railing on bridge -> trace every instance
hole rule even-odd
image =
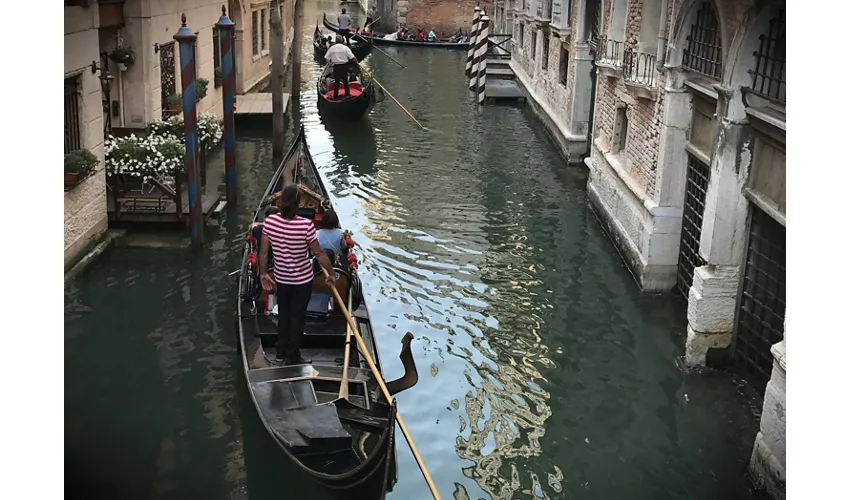
[[[510,45],[507,43],[513,38],[512,34],[490,34],[488,40],[488,50],[498,53],[503,50],[507,55],[511,55]]]

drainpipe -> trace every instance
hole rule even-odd
[[[667,38],[668,4],[668,0],[661,0],[661,8],[660,25],[657,43],[656,64],[657,69],[660,73],[665,71],[664,66]]]

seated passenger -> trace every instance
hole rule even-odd
[[[406,30],[402,27],[399,27],[399,29],[397,33],[396,34],[396,38],[400,40],[404,39],[405,33]]]
[[[449,41],[454,43],[458,43],[462,39],[464,35],[463,34],[462,29],[458,28],[458,32],[451,37],[450,37]]]
[[[339,221],[337,216],[333,210],[328,210],[323,215],[321,225],[323,227],[316,232],[318,242],[320,247],[325,250],[332,250],[335,255],[339,255],[343,247],[344,242],[341,229],[339,229]]]
[[[433,28],[432,27],[427,36],[427,40],[430,42],[439,42],[439,40]]]
[[[259,245],[262,237],[264,222],[259,222],[251,224],[251,234],[255,238],[258,252],[259,250]],[[269,205],[265,210],[264,219],[273,214],[279,213],[280,211],[279,207],[275,205]],[[274,268],[273,255],[270,248],[268,259],[269,268]]]
[[[424,30],[420,29],[416,37],[417,41],[425,41],[425,37],[426,37]]]

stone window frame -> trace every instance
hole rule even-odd
[[[610,150],[611,155],[620,155],[626,152],[628,145],[629,126],[628,107],[625,103],[619,103],[615,109],[615,117],[613,125]]]
[[[85,133],[85,122],[84,118],[85,114],[84,103],[82,92],[83,79],[84,70],[81,69],[64,75],[64,81],[73,80],[75,91],[77,118],[76,128],[78,133],[77,142],[77,149],[72,149],[66,153],[72,151],[86,148]]]
[[[251,30],[252,32],[251,36],[252,40],[252,54],[255,60],[259,58],[260,54],[259,45],[259,33],[258,29],[259,21],[259,9],[251,10],[251,16],[252,26]]]
[[[541,67],[543,71],[548,71],[548,61],[550,49],[550,37],[544,34],[543,39],[543,43],[541,61]]]
[[[558,68],[559,74],[559,84],[565,87],[567,86],[568,77],[569,71],[569,48],[562,45],[560,49],[559,56],[559,61]]]
[[[535,60],[536,56],[537,42],[537,30],[532,27],[531,34],[531,53],[530,58],[532,61]]]
[[[260,32],[260,50],[261,54],[265,55],[268,51],[268,31],[270,24],[270,16],[266,13],[270,10],[266,7],[259,9],[260,15],[260,24],[261,28],[259,34]]]

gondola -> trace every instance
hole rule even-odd
[[[377,45],[413,46],[418,47],[437,48],[465,50],[469,50],[469,42],[458,43],[448,42],[432,42],[422,41],[400,40],[392,38],[385,38],[386,34],[379,33],[365,34],[355,34],[351,34],[353,40],[357,40],[362,42],[367,41]],[[331,23],[327,19],[326,13],[323,17],[323,23],[326,28],[335,32],[339,31],[338,25]]]
[[[349,47],[356,58],[361,62],[368,56],[371,51],[371,43],[354,39],[350,41]],[[317,24],[315,28],[312,41],[314,52],[314,57],[319,63],[324,63],[324,56],[327,50],[320,45],[319,41],[323,36]]]
[[[336,117],[348,120],[357,120],[366,115],[374,105],[376,98],[373,81],[369,78],[366,82],[354,81],[349,82],[350,97],[344,97],[344,89],[341,83],[338,95],[338,100],[333,99],[336,82],[332,81],[326,92],[322,92],[322,74],[317,80],[318,108],[321,115]]]
[[[260,288],[257,265],[258,243],[249,229],[239,276],[238,319],[238,343],[248,388],[255,408],[269,436],[301,472],[317,481],[340,498],[370,500],[383,499],[397,481],[397,462],[395,447],[396,400],[386,401],[366,360],[353,338],[348,366],[348,399],[337,398],[342,380],[347,323],[317,264],[301,350],[302,356],[310,360],[308,364],[282,366],[274,363],[277,317],[266,313],[265,293]],[[318,222],[332,204],[307,147],[303,125],[296,140],[272,178],[255,215],[254,222],[263,222],[266,207],[286,185],[294,183],[300,186],[302,195],[298,215]],[[360,333],[378,370],[383,370],[354,261],[350,261],[350,251],[341,251],[333,266],[338,277],[335,286],[341,297],[346,297]],[[408,333],[403,339],[400,357],[406,375],[386,384],[391,395],[414,385],[418,379],[410,348],[412,335]]]

